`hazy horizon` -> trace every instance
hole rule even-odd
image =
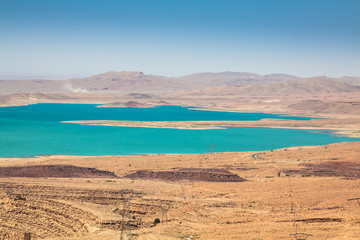
[[[360,1],[354,0],[307,0],[299,1],[277,0],[270,1],[264,0],[222,1],[218,0],[198,1],[183,0],[177,1],[154,0],[124,1],[107,0],[103,1],[85,0],[69,1],[71,0],[55,1],[5,0],[0,2],[0,73],[58,76],[87,76],[110,71],[141,71],[150,74],[173,77],[202,72],[220,72],[227,71],[263,74],[281,73],[303,77],[325,75],[329,77],[360,76],[360,16],[358,12]]]
[[[352,77],[356,78],[360,77],[360,76],[340,76],[338,77],[322,75],[306,76],[299,76],[291,74],[278,72],[274,73],[269,73],[261,74],[253,72],[246,72],[232,71],[210,72],[195,72],[182,75],[171,76],[149,73],[141,71],[129,71],[125,70],[119,71],[113,70],[109,70],[109,71],[92,74],[78,74],[74,73],[66,75],[53,75],[49,74],[31,73],[14,73],[0,72],[0,80],[37,80],[35,79],[44,80],[63,80],[79,78],[84,78],[92,76],[109,72],[142,72],[147,75],[152,75],[171,78],[182,77],[195,74],[209,74],[232,73],[247,73],[259,75],[263,76],[275,74],[281,74],[303,78],[321,77],[334,78],[348,77],[352,78]]]

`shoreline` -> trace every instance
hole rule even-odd
[[[360,142],[360,141],[348,141],[346,142],[342,142],[325,144],[315,145],[303,145],[299,146],[297,145],[292,146],[273,149],[255,150],[249,151],[243,151],[215,152],[193,153],[135,153],[120,155],[82,155],[60,154],[47,154],[33,155],[29,157],[0,157],[0,166],[5,162],[13,160],[24,161],[28,160],[39,161],[43,159],[54,158],[56,159],[61,158],[69,158],[73,159],[80,158],[78,159],[87,158],[97,158],[95,157],[104,158],[121,158],[126,157],[124,158],[132,157],[136,158],[137,157],[149,157],[160,156],[164,157],[179,156],[188,156],[211,155],[220,155],[243,154],[249,154],[250,157],[253,153],[257,153],[277,151],[285,151],[300,148],[307,149],[325,147],[333,145],[342,144],[349,144],[356,143]]]
[[[218,112],[237,113],[254,113],[275,114],[287,116],[301,117],[312,118],[326,118],[343,119],[344,117],[338,114],[309,113],[307,112],[288,111],[288,109],[277,108],[263,108],[263,104],[248,105],[232,107],[226,107],[216,106],[212,107],[204,106],[197,106],[197,103],[193,104],[183,104],[178,102],[163,104],[151,104],[151,106],[146,106],[142,103],[144,105],[136,106],[117,105],[116,106],[117,102],[100,101],[91,101],[80,99],[76,101],[49,101],[19,102],[3,104],[0,103],[0,108],[5,107],[16,107],[33,105],[40,104],[86,104],[97,105],[94,107],[101,108],[155,108],[163,106],[179,106],[188,108],[189,110],[208,111]],[[358,117],[355,115],[351,117]]]
[[[180,129],[195,130],[223,129],[229,127],[259,128],[271,128],[292,129],[315,130],[328,130],[335,134],[339,134],[351,138],[360,138],[360,128],[359,119],[348,119],[345,121],[337,119],[322,119],[300,120],[274,119],[261,119],[257,121],[131,121],[109,120],[92,120],[70,121],[63,121],[60,123],[71,123],[89,125],[107,126],[130,127],[155,128]]]
[[[180,104],[181,106],[185,106],[191,109],[202,111],[213,111],[255,113],[281,114],[302,117],[313,117],[317,119],[305,120],[266,119],[262,119],[257,121],[170,121],[157,122],[155,121],[150,122],[142,121],[113,121],[106,120],[70,121],[63,121],[63,123],[71,123],[91,125],[113,126],[130,127],[159,128],[197,130],[220,129],[228,127],[271,128],[298,129],[308,130],[327,130],[331,131],[335,134],[340,134],[346,137],[355,138],[360,138],[360,116],[353,116],[347,120],[342,114],[335,115],[313,114],[305,112],[289,112],[281,111],[284,109],[265,109],[260,106],[257,108],[248,109],[246,106],[230,108],[224,107],[202,107],[190,106],[187,104]],[[98,102],[94,103],[84,102],[78,102],[51,102],[53,103],[76,104],[92,104],[103,107],[108,104]],[[23,106],[36,104],[41,102],[29,103],[25,103],[16,104],[16,106]],[[154,105],[155,108],[163,105]],[[10,105],[5,107],[15,107]]]

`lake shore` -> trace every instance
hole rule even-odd
[[[115,240],[120,236],[124,202],[128,201],[132,220],[125,220],[132,228],[133,238],[137,240],[157,239],[162,240],[195,239],[203,240],[214,239],[289,239],[289,234],[301,231],[311,234],[317,239],[324,240],[330,239],[357,240],[360,233],[358,226],[360,220],[357,203],[346,199],[359,197],[360,187],[358,178],[360,142],[345,142],[321,146],[301,146],[267,151],[194,154],[157,154],[137,156],[71,156],[61,155],[39,156],[32,158],[0,158],[0,167],[66,165],[96,169],[115,173],[119,179],[34,177],[0,177],[0,202],[4,204],[0,211],[1,231],[10,233],[13,239],[23,238],[24,232],[31,230],[34,238],[53,240],[67,239],[72,240]],[[206,122],[199,126],[194,123],[159,123],[157,127],[193,127],[249,127],[325,129],[359,138],[359,117],[357,105],[347,108],[326,108],[318,110],[311,104],[290,108],[290,106],[309,99],[318,99],[333,102],[360,102],[358,94],[335,94],[331,96],[318,94],[310,96],[280,96],[252,98],[228,96],[212,97],[191,96],[182,99],[166,97],[132,101],[147,102],[158,106],[162,100],[165,104],[193,106],[225,111],[274,113],[329,118],[306,121],[274,120],[263,120],[251,122]],[[157,179],[132,179],[123,177],[143,170],[155,172],[175,171],[185,169],[210,169],[226,170],[247,180],[243,182],[168,181]],[[52,99],[42,96],[24,96],[19,100],[13,99],[2,106],[32,104],[40,102],[92,103],[99,104],[129,101],[129,97],[105,94],[68,94],[69,99]],[[170,204],[167,214],[168,222],[153,225],[155,218],[162,220],[162,204]],[[123,123],[127,126],[144,127],[145,123]],[[39,216],[44,224],[38,225]],[[110,124],[102,121],[94,124]],[[18,225],[18,219],[22,219],[22,224]]]
[[[300,129],[310,129],[329,130],[335,133],[354,138],[360,138],[360,119],[356,118],[352,119],[321,119],[301,120],[269,119],[263,119],[256,121],[125,121],[103,120],[72,121],[64,121],[61,123],[73,123],[91,125],[116,126],[127,127],[163,128],[200,130],[205,129],[218,129],[226,127],[245,127],[268,128],[277,128]]]
[[[322,118],[327,118],[325,119],[312,120],[307,123],[304,121],[289,121],[279,120],[278,122],[266,119],[255,122],[234,122],[220,123],[208,122],[204,123],[190,122],[175,123],[123,122],[113,122],[102,121],[80,122],[84,124],[93,124],[115,126],[153,127],[166,128],[189,129],[211,129],[225,127],[253,127],[307,129],[320,129],[329,130],[345,136],[359,138],[360,134],[360,98],[358,92],[350,93],[327,93],[296,95],[286,95],[274,96],[270,95],[258,96],[252,96],[242,95],[237,97],[225,95],[218,96],[194,95],[183,97],[177,96],[176,94],[152,95],[146,95],[146,99],[138,95],[132,95],[108,93],[78,93],[56,94],[19,94],[8,97],[4,96],[4,101],[0,101],[0,106],[16,106],[40,103],[76,103],[99,104],[99,107],[125,107],[130,106],[135,107],[173,105],[194,107],[198,110],[233,112],[244,112],[282,114],[307,117]]]

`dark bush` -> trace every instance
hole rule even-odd
[[[157,218],[155,219],[153,224],[155,225],[161,222],[160,221],[160,220],[161,219]]]

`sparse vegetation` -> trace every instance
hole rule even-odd
[[[160,223],[160,219],[158,218],[156,218],[153,223],[154,227],[155,226]]]
[[[11,228],[17,236],[9,239],[20,239],[29,226],[35,237],[42,239],[50,235],[60,239],[76,238],[83,240],[91,238],[101,239],[102,234],[112,234],[121,228],[121,222],[124,211],[123,202],[129,201],[130,215],[124,215],[125,226],[130,226],[141,236],[131,235],[135,238],[150,239],[155,234],[170,234],[178,239],[195,238],[196,232],[204,239],[251,239],[255,237],[266,239],[279,239],[279,233],[286,231],[292,232],[291,226],[290,202],[286,188],[290,179],[292,186],[294,203],[292,207],[297,214],[297,224],[313,223],[320,224],[333,236],[338,237],[339,233],[354,234],[360,233],[358,228],[349,229],[343,228],[354,220],[359,213],[354,209],[349,209],[356,203],[347,204],[344,192],[356,195],[360,188],[357,181],[348,181],[344,176],[357,176],[358,170],[359,142],[330,145],[324,154],[323,147],[304,147],[300,152],[296,147],[290,150],[291,158],[296,159],[302,154],[300,163],[295,161],[287,162],[287,152],[282,151],[266,152],[267,164],[249,163],[249,153],[217,153],[217,156],[208,160],[213,169],[224,169],[250,180],[246,182],[226,183],[211,183],[199,181],[191,188],[190,183],[172,178],[168,180],[150,179],[135,180],[135,185],[131,179],[99,178],[95,179],[85,178],[62,179],[26,178],[27,183],[20,183],[18,179],[7,178],[0,186],[5,197],[0,198],[3,208],[0,209],[1,221],[7,224],[2,227],[7,233]],[[117,172],[121,176],[140,170],[150,162],[149,168],[158,171],[172,171],[170,163],[178,163],[177,159],[182,159],[181,165],[190,173],[198,170],[191,168],[197,158],[192,155],[151,155],[139,156],[87,157],[83,164]],[[82,158],[72,156],[64,158],[43,157],[42,161],[51,159],[53,164],[76,163]],[[168,224],[162,221],[160,203],[169,202],[172,206],[168,212]],[[316,224],[309,224],[307,231],[316,236],[323,236],[324,232],[313,227]],[[40,216],[45,219],[54,219],[45,224],[50,228],[44,230],[34,216]],[[315,176],[313,173],[339,174],[326,179],[322,176],[305,179],[306,175]],[[89,232],[82,224],[99,227],[99,232]],[[186,188],[186,200],[184,201],[179,186],[181,182]],[[129,158],[133,158],[133,168],[131,172],[127,167]],[[281,170],[282,176],[291,175],[295,178],[277,178],[277,173]],[[66,223],[66,225],[51,225],[54,220]],[[214,231],[202,228],[205,224],[209,224]],[[12,189],[12,197],[5,196],[8,191]],[[114,234],[110,239],[118,239],[118,235]],[[23,226],[19,224],[19,217],[23,218],[22,222]],[[238,231],[237,226],[243,227],[243,231]],[[78,205],[82,203],[85,207],[80,209]],[[301,172],[286,172],[294,169]],[[24,198],[15,198],[19,193]],[[11,227],[18,223],[16,230]],[[211,169],[201,168],[211,173]],[[59,235],[54,234],[54,230],[59,231]],[[179,168],[175,165],[175,173]],[[340,197],[333,198],[334,194]]]

